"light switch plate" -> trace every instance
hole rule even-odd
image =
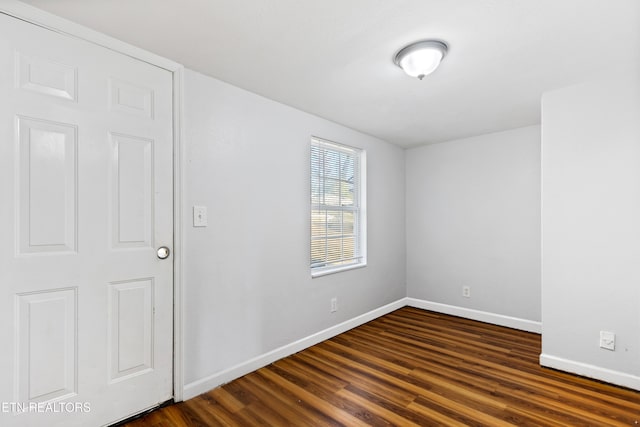
[[[207,214],[207,207],[203,206],[193,206],[193,227],[205,227],[208,225]]]

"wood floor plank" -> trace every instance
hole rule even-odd
[[[538,362],[541,347],[539,335],[418,309],[405,307],[261,369],[188,401],[162,408],[130,422],[125,426],[247,426],[439,426],[640,426],[640,392],[541,367]]]
[[[384,402],[384,399],[371,395],[364,397],[353,390],[356,389],[351,387],[347,389],[340,390],[337,394],[342,398],[349,401],[355,402],[363,406],[367,406],[373,413],[383,418],[392,425],[413,426],[421,426],[418,423],[406,418],[403,413],[404,409],[402,406],[397,406],[391,401]]]
[[[264,369],[260,371],[265,377],[282,386],[282,388],[289,391],[300,399],[305,399],[309,405],[316,409],[317,411],[328,415],[331,419],[336,421],[341,424],[353,426],[366,426],[367,424],[338,407],[334,406],[326,401],[318,398],[317,396],[274,372],[272,369]]]
[[[215,401],[231,413],[235,413],[244,408],[246,406],[236,398],[224,388],[218,388],[207,394],[202,397],[210,401]]]
[[[376,395],[383,396],[389,400],[402,404],[407,404],[414,398],[415,394],[405,390],[402,384],[387,381],[390,378],[394,378],[389,376],[385,378],[384,374],[367,369],[360,364],[356,363],[333,354],[329,351],[319,348],[314,348],[305,355],[315,359],[317,364],[330,365],[336,372],[340,372],[342,376],[350,381],[350,384],[360,388],[367,389]]]

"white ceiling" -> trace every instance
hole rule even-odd
[[[546,91],[625,69],[635,69],[640,62],[640,0],[26,0],[25,2],[173,60],[195,70],[256,93],[405,147],[437,142],[540,123],[540,95]],[[439,69],[422,81],[405,76],[392,62],[393,55],[406,44],[424,38],[438,38],[449,43],[449,53]]]

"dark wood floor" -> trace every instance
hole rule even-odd
[[[403,308],[268,366],[191,400],[163,408],[132,422],[126,426],[253,426],[257,425],[280,426],[370,425],[379,426],[500,426],[504,425],[531,426],[640,426],[640,393],[540,367],[538,361],[541,348],[539,335],[411,308]]]

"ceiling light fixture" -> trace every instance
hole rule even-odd
[[[403,48],[395,55],[394,62],[397,66],[403,69],[408,76],[416,77],[421,80],[427,75],[435,71],[446,54],[448,50],[448,46],[443,42],[435,40],[426,40],[413,43]]]

